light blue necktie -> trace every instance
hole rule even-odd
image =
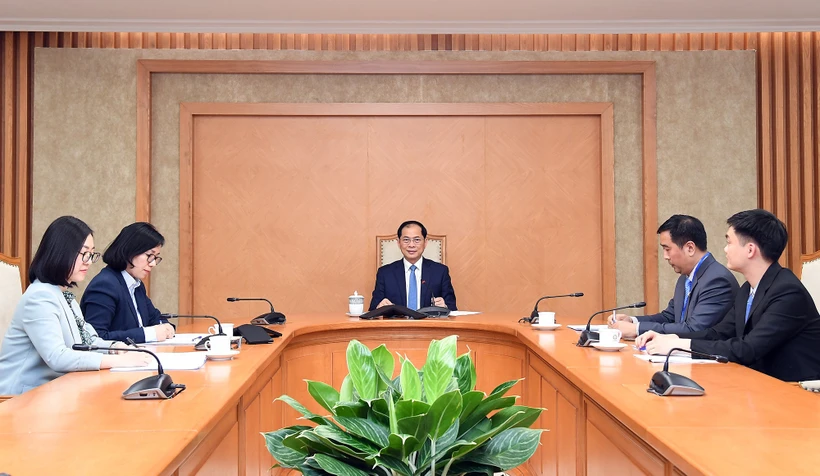
[[[409,284],[408,299],[407,307],[412,310],[417,310],[418,306],[418,293],[416,277],[415,271],[417,269],[415,265],[411,265],[410,270]]]
[[[685,295],[680,318],[680,322],[684,322],[685,320],[688,303],[692,287],[692,279],[687,278],[685,285]]]
[[[750,311],[754,297],[754,292],[751,292],[747,300],[745,316],[745,318],[744,322],[747,323],[750,315]]]

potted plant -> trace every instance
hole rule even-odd
[[[350,341],[346,353],[348,372],[339,391],[324,383],[307,380],[308,392],[329,415],[316,415],[286,394],[278,398],[299,412],[316,426],[292,426],[263,434],[268,449],[281,467],[295,469],[306,475],[369,476],[428,476],[489,475],[519,466],[530,458],[538,446],[542,430],[528,428],[538,419],[542,409],[515,405],[516,396],[504,396],[519,380],[502,383],[489,394],[475,390],[476,370],[469,352],[457,357],[456,336],[431,341],[425,363],[420,371],[408,360],[400,356],[400,374],[393,378],[394,358],[384,345],[371,350],[357,340]]]

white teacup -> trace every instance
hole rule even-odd
[[[618,343],[622,337],[622,333],[619,329],[607,328],[603,328],[598,331],[599,335],[599,342],[603,344],[610,345]]]
[[[233,331],[234,323],[220,323],[224,334],[228,336],[234,336]],[[215,325],[208,328],[208,334],[215,335],[219,333],[219,326]]]
[[[227,353],[231,350],[230,347],[230,337],[226,335],[212,335],[206,343],[206,347],[207,347],[209,351],[217,353]]]
[[[543,325],[555,325],[555,312],[549,312],[543,311],[545,312],[538,312],[538,324]]]

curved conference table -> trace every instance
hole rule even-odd
[[[146,372],[74,372],[0,405],[0,471],[14,476],[56,474],[217,474],[267,474],[272,462],[259,433],[297,422],[295,412],[273,399],[286,392],[317,412],[321,411],[308,396],[303,379],[321,380],[338,386],[346,373],[344,354],[348,341],[355,337],[371,347],[384,342],[392,352],[402,352],[420,368],[430,339],[457,333],[461,353],[469,347],[476,361],[479,389],[487,391],[506,379],[525,378],[511,393],[521,395],[524,404],[546,408],[536,426],[546,429],[539,452],[518,472],[537,475],[562,474],[816,474],[820,469],[820,398],[795,386],[734,364],[675,365],[672,370],[690,376],[707,390],[703,397],[658,397],[645,391],[652,374],[661,367],[633,358],[631,347],[615,353],[575,347],[577,333],[565,328],[554,331],[537,331],[517,322],[519,315],[492,314],[423,321],[359,321],[340,314],[294,315],[280,329],[285,335],[270,345],[243,345],[236,360],[208,363],[198,371],[170,371],[175,382],[187,384],[187,389],[173,400],[122,401],[121,392]]]

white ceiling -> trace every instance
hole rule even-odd
[[[790,31],[820,31],[820,0],[412,0],[408,1],[386,0],[231,0],[0,0],[0,31],[116,31],[286,33],[626,33],[671,32]]]

